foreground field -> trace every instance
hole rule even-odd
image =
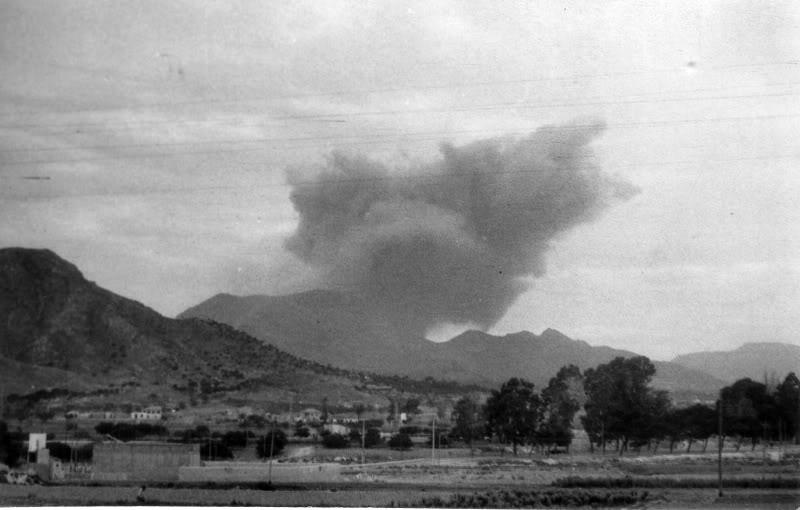
[[[173,505],[190,506],[370,507],[427,506],[485,507],[536,506],[562,507],[552,495],[556,494],[575,495],[575,490],[529,489],[519,491],[470,489],[430,489],[415,487],[330,488],[310,487],[305,489],[272,491],[244,489],[148,488],[146,504],[161,506]],[[632,502],[639,508],[677,509],[682,508],[720,508],[743,509],[747,508],[796,509],[800,501],[800,495],[795,491],[772,491],[730,490],[720,499],[715,490],[670,489],[666,490],[637,491],[605,490],[583,491],[584,495],[596,495],[598,500],[611,502],[634,494],[636,499],[620,506],[631,506]],[[138,489],[134,487],[29,486],[7,486],[0,488],[0,506],[85,506],[142,505],[136,501]],[[532,497],[539,497],[537,505],[525,505]],[[516,504],[508,504],[508,494],[515,498]],[[607,507],[600,503],[593,507]]]
[[[629,457],[580,455],[551,457],[529,456],[470,455],[466,452],[451,451],[434,459],[419,451],[405,452],[400,460],[379,461],[389,455],[375,455],[368,464],[353,463],[352,452],[327,452],[344,464],[338,477],[332,481],[266,485],[268,463],[247,463],[255,469],[263,468],[263,482],[151,483],[146,492],[147,504],[200,506],[204,505],[382,507],[402,506],[423,507],[553,507],[722,508],[762,508],[793,509],[800,506],[800,452],[781,452],[781,456],[750,453],[727,453],[723,463],[725,485],[723,498],[718,497],[716,455],[668,455]],[[48,486],[0,486],[0,506],[52,506],[135,505],[138,485],[110,486],[60,484]],[[332,459],[319,457],[320,451],[307,449],[293,456],[291,461],[313,466]]]

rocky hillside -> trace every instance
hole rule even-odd
[[[135,401],[145,399],[206,401],[210,399],[287,401],[291,398],[318,403],[327,396],[332,406],[342,402],[385,402],[385,395],[366,389],[375,378],[298,358],[224,324],[196,319],[175,320],[164,317],[148,307],[110,292],[85,279],[77,268],[50,251],[12,248],[0,250],[0,316],[5,318],[0,324],[0,379],[6,395],[57,387],[82,392],[100,388],[126,387],[126,397]],[[403,391],[412,383],[382,379],[375,385]],[[464,389],[430,382],[427,389],[449,388],[456,392]]]

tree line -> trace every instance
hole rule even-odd
[[[761,441],[798,441],[800,434],[800,382],[793,372],[778,384],[769,385],[746,378],[722,389],[716,405],[697,404],[687,407],[675,407],[667,391],[651,388],[650,383],[657,370],[648,358],[641,356],[626,359],[621,357],[583,372],[574,365],[563,366],[541,392],[536,392],[533,383],[521,378],[511,378],[491,393],[483,407],[470,397],[461,398],[455,405],[453,435],[471,446],[474,440],[486,438],[511,446],[514,453],[522,446],[553,452],[565,451],[571,446],[577,414],[583,409],[579,421],[588,436],[592,450],[598,448],[605,452],[608,444],[621,454],[633,448],[638,450],[644,447],[654,452],[665,441],[672,452],[677,443],[685,442],[689,452],[694,444],[702,443],[704,451],[710,438],[718,435],[720,413],[723,423],[721,442],[733,438],[738,449],[748,439],[753,448]]]

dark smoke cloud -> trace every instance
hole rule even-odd
[[[634,196],[635,187],[601,172],[588,144],[605,129],[601,123],[589,126],[553,126],[542,128],[522,139],[495,139],[475,142],[461,147],[442,145],[441,158],[412,172],[391,169],[366,157],[332,154],[325,168],[310,181],[290,173],[291,198],[301,218],[297,230],[286,244],[291,252],[321,272],[324,286],[354,291],[390,311],[415,333],[422,333],[441,322],[474,323],[486,328],[500,319],[512,303],[527,287],[523,277],[540,276],[545,272],[545,255],[553,240],[573,226],[591,220],[614,201]]]

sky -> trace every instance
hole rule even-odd
[[[221,291],[239,295],[293,293],[341,280],[340,260],[297,248],[312,214],[297,194],[367,167],[365,182],[374,186],[376,171],[395,184],[429,172],[447,176],[448,155],[478,154],[474,148],[502,146],[511,154],[527,140],[550,140],[549,156],[566,146],[567,132],[592,131],[572,146],[582,179],[625,186],[629,193],[597,193],[579,203],[592,213],[574,215],[539,237],[540,218],[531,216],[526,250],[491,253],[515,268],[497,311],[468,321],[462,308],[427,328],[430,339],[443,340],[476,325],[494,334],[552,328],[595,345],[609,345],[665,360],[686,352],[733,349],[746,342],[775,341],[800,345],[800,177],[796,134],[800,128],[800,7],[793,1],[644,2],[540,1],[309,2],[1,0],[0,19],[0,246],[47,247],[78,266],[88,279],[171,317]],[[466,261],[488,246],[455,205],[441,206],[439,194],[414,185],[387,186],[413,202],[394,208],[415,235],[446,238]],[[371,218],[370,223],[344,224],[348,238],[385,243],[386,224]],[[509,194],[517,191],[514,170],[498,171]],[[539,152],[521,163],[539,172]],[[355,170],[336,161],[367,161]],[[514,199],[539,201],[523,193]]]

